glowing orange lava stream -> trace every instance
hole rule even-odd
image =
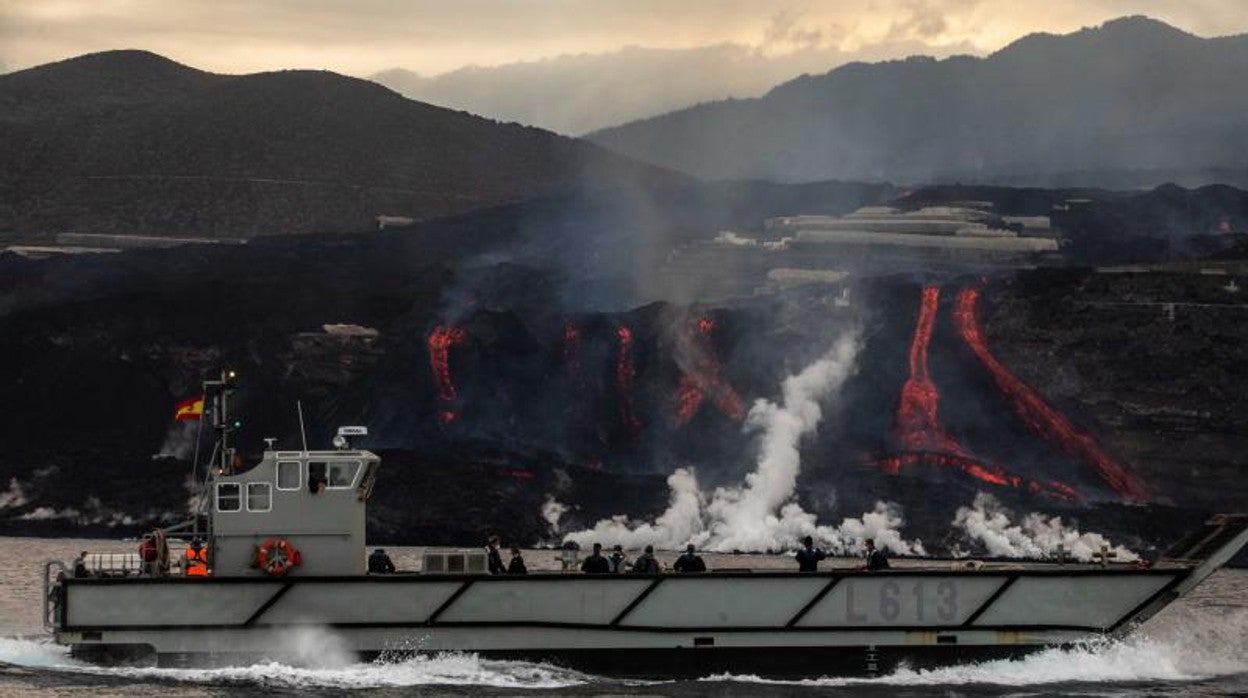
[[[716,327],[714,319],[705,317],[698,320],[695,331],[690,332],[689,343],[695,350],[695,357],[689,370],[683,374],[676,395],[676,425],[681,426],[688,423],[697,413],[708,397],[718,410],[735,421],[741,421],[745,416],[744,402],[736,391],[722,376],[722,366],[714,354],[710,338]]]
[[[897,475],[903,467],[931,466],[953,468],[982,482],[996,486],[1024,488],[1031,492],[1069,500],[1078,498],[1077,492],[1069,486],[1056,481],[1036,481],[1014,474],[999,466],[983,462],[946,433],[940,423],[938,414],[939,393],[928,372],[928,351],[939,305],[940,291],[938,287],[929,286],[922,289],[920,310],[909,354],[909,377],[902,389],[896,420],[896,438],[903,452],[880,461],[877,465],[886,472]]]
[[[1144,488],[1131,473],[1102,450],[1088,434],[1080,430],[1065,417],[1045,402],[1042,397],[1010,372],[989,351],[976,315],[980,289],[962,289],[957,298],[954,311],[954,320],[959,335],[989,372],[1000,390],[1004,393],[1016,414],[1030,429],[1063,452],[1092,466],[1109,486],[1125,498],[1136,500],[1146,499],[1147,494]]]
[[[453,402],[457,396],[457,392],[450,369],[450,349],[454,346],[464,344],[467,340],[467,333],[458,327],[439,325],[434,328],[428,339],[429,358],[438,398],[445,403]],[[440,411],[438,417],[444,424],[454,421],[458,416],[455,410],[448,407]]]

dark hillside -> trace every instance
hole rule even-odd
[[[238,76],[210,75],[144,52],[122,51],[85,56],[0,77],[0,229],[31,233],[67,231],[223,236],[369,230],[379,214],[425,219],[587,187],[606,187],[682,179],[677,175],[628,160],[587,143],[514,124],[503,124],[409,100],[373,83],[326,72],[290,71]]]

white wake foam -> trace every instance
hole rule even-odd
[[[891,674],[876,678],[847,678],[833,677],[794,681],[779,681],[750,676],[725,675],[710,677],[704,681],[730,681],[829,687],[859,685],[954,686],[978,684],[1016,687],[1070,683],[1120,683],[1157,681],[1186,682],[1248,673],[1248,657],[1242,650],[1248,637],[1248,610],[1238,609],[1219,620],[1205,619],[1195,622],[1169,624],[1155,635],[1145,632],[1118,642],[1108,640],[1074,648],[1044,650],[1018,660],[998,660],[958,665],[930,670],[900,669]]]
[[[197,683],[243,685],[290,688],[311,687],[347,689],[433,685],[467,685],[514,689],[551,689],[584,684],[592,679],[584,675],[550,666],[532,663],[484,660],[474,654],[449,653],[429,656],[417,656],[403,661],[358,663],[338,668],[315,668],[295,667],[278,663],[265,663],[242,667],[229,667],[209,669],[111,669],[106,671],[138,679],[169,679]]]
[[[76,665],[69,657],[68,648],[52,643],[50,639],[39,639],[4,637],[0,637],[0,663],[36,668],[45,667],[63,667]]]
[[[0,638],[0,664],[127,678],[137,680],[161,680],[213,685],[241,685],[283,688],[321,688],[352,689],[433,685],[468,685],[512,689],[552,689],[585,684],[595,679],[584,674],[544,664],[480,659],[476,654],[454,653],[416,656],[400,661],[359,662],[324,668],[297,667],[275,662],[258,663],[246,666],[214,668],[155,668],[101,667],[77,661],[70,657],[67,648],[52,643],[50,639]]]

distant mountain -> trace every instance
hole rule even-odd
[[[291,71],[235,76],[208,74],[143,51],[115,51],[85,56],[0,76],[0,232],[80,231],[238,236],[254,234],[368,230],[378,214],[427,219],[587,187],[683,180],[682,176],[629,160],[594,145],[533,128],[505,124],[409,100],[374,83],[327,72]]]
[[[1129,17],[1063,36],[1040,34],[1028,36],[987,57],[919,58],[873,64],[852,63],[819,76],[805,76],[778,86],[759,99],[720,101],[590,134],[592,140],[635,157],[709,178],[752,177],[797,181],[831,178],[918,181],[950,180],[1115,186],[1128,174],[1134,187],[1172,179],[1190,184],[1205,179],[1248,178],[1248,90],[1248,36],[1202,39],[1146,17]]]
[[[916,52],[920,46],[905,42],[885,42],[848,53],[831,48],[810,48],[772,55],[742,44],[723,44],[685,49],[630,47],[607,53],[571,55],[490,67],[470,66],[432,77],[401,69],[382,71],[369,78],[414,99],[506,121],[512,121],[576,135],[708,101],[734,97],[756,97],[783,81],[810,72],[821,72],[853,60],[870,60]]]

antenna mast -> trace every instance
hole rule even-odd
[[[197,535],[199,531],[199,517],[204,512],[210,510],[209,503],[214,467],[217,473],[224,473],[230,470],[234,451],[229,446],[229,431],[241,428],[241,420],[229,421],[229,399],[234,392],[237,381],[237,373],[232,369],[224,369],[218,380],[207,380],[202,383],[204,399],[208,400],[211,394],[212,427],[217,433],[211,456],[205,463],[205,472],[199,506],[195,514],[193,529]],[[208,532],[211,533],[211,516],[208,520]]]

